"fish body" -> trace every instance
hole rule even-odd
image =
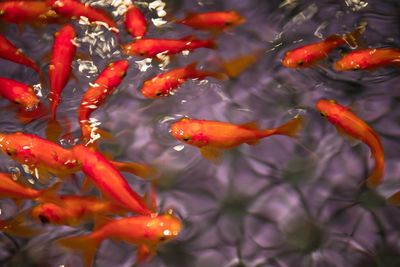
[[[109,95],[111,95],[122,81],[125,76],[129,65],[128,61],[124,60],[120,60],[110,64],[100,73],[98,77],[94,82],[88,89],[83,96],[78,110],[78,118],[81,128],[82,132],[82,136],[84,140],[90,139],[91,132],[92,130],[89,123],[89,118],[92,112],[98,109],[104,102]]]
[[[367,185],[371,187],[375,187],[379,185],[383,179],[384,167],[384,151],[379,136],[365,122],[350,111],[350,109],[337,103],[335,100],[328,100],[322,99],[317,102],[316,108],[324,118],[325,116],[328,121],[336,127],[338,131],[346,134],[353,138],[360,140],[370,148],[372,156],[375,160],[375,165],[373,170],[367,180]]]
[[[219,11],[217,12],[195,13],[189,13],[184,19],[180,20],[176,20],[176,23],[182,24],[190,27],[197,30],[220,31],[237,26],[244,23],[247,20],[235,11]]]
[[[2,35],[0,33],[0,58],[2,58],[28,67],[32,69],[36,72],[39,73],[39,68],[34,61],[24,54],[21,49],[19,49],[15,46],[6,38]]]
[[[32,87],[17,81],[8,78],[0,77],[0,95],[5,98],[14,103],[18,104],[26,110],[32,110],[38,107],[40,101],[36,95]]]
[[[0,197],[5,198],[26,199],[35,199],[41,196],[42,192],[42,191],[27,187],[23,186],[12,179],[12,176],[8,174],[0,173]]]
[[[258,143],[260,139],[273,135],[282,135],[295,136],[300,129],[302,128],[303,118],[299,116],[291,120],[285,124],[277,128],[262,130],[254,123],[250,123],[239,125],[232,124],[224,122],[203,120],[197,120],[185,118],[172,124],[170,129],[171,135],[183,142],[198,147],[204,157],[213,161],[218,161],[220,149],[230,149],[238,146],[244,143],[254,145]]]
[[[101,192],[111,200],[120,205],[138,214],[147,215],[153,214],[152,212],[147,206],[143,198],[133,191],[122,175],[117,170],[106,158],[99,153],[82,145],[74,146],[72,150],[76,158],[81,164],[83,173],[90,179]]]
[[[64,17],[78,19],[81,17],[85,17],[91,22],[101,22],[106,24],[111,31],[118,32],[118,30],[115,22],[107,13],[100,9],[94,8],[77,0],[47,0],[47,4],[53,9],[54,9],[56,13]]]
[[[215,42],[212,40],[198,40],[191,36],[179,40],[169,39],[142,39],[122,46],[123,52],[128,55],[133,55],[145,57],[155,57],[159,54],[171,55],[179,53],[185,50],[190,51],[200,48],[215,48]]]
[[[372,48],[368,49],[363,49],[352,51],[345,55],[339,60],[334,64],[334,69],[338,71],[345,71],[354,70],[352,71],[361,70],[371,70],[382,67],[389,66],[400,66],[400,49],[384,48]]]
[[[4,1],[0,3],[0,20],[3,20],[9,23],[21,24],[25,23],[36,24],[55,23],[59,22],[59,17],[51,8],[45,1]]]
[[[105,224],[90,234],[83,236],[65,238],[58,241],[58,243],[68,248],[81,250],[84,256],[85,266],[92,266],[93,262],[93,258],[96,252],[98,245],[104,240],[110,238],[114,240],[121,241],[139,246],[138,251],[138,258],[142,259],[140,253],[150,254],[156,250],[157,246],[176,237],[181,232],[181,222],[174,216],[170,214],[162,214],[164,215],[144,216],[139,216],[123,218],[111,221]]]
[[[207,77],[207,76],[211,76],[216,78],[220,78],[221,74],[213,72],[207,71],[197,70],[196,67],[197,63],[193,63],[181,68],[177,68],[157,75],[149,80],[145,81],[141,89],[142,94],[147,98],[156,98],[168,96],[176,89],[188,80],[191,79],[197,79],[201,80]]]
[[[129,34],[133,37],[137,39],[142,39],[146,33],[147,31],[147,22],[144,15],[143,14],[139,8],[133,5],[128,8],[128,9],[125,15],[125,21],[124,19],[125,28]]]
[[[71,25],[64,25],[55,35],[51,58],[50,61],[49,70],[50,90],[49,99],[51,103],[51,110],[52,118],[55,119],[57,107],[60,101],[62,91],[67,83],[70,77],[72,68],[72,62],[76,51],[76,47],[73,43],[74,38],[76,37],[76,33],[74,29]]]
[[[125,210],[119,206],[108,201],[98,199],[94,197],[88,197],[69,195],[71,196],[61,196],[59,197],[61,205],[51,202],[43,203],[33,208],[31,212],[32,217],[38,219],[43,223],[47,223],[61,225],[77,226],[86,221],[93,220],[97,216],[103,216],[111,214],[122,214]]]

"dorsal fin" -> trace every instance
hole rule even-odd
[[[195,36],[191,35],[187,35],[189,36],[186,36],[180,39],[181,40],[187,41],[191,41],[196,40]]]
[[[248,123],[241,124],[239,125],[243,128],[244,128],[252,130],[259,130],[259,127],[257,123],[255,122],[246,122]]]

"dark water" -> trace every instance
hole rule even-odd
[[[174,96],[157,100],[146,100],[138,91],[143,81],[160,72],[159,63],[153,60],[147,71],[140,71],[137,62],[143,59],[131,57],[128,74],[116,93],[93,116],[116,138],[102,143],[103,150],[110,152],[116,160],[148,162],[162,170],[158,190],[158,205],[162,211],[172,207],[184,222],[184,229],[177,239],[160,247],[153,260],[140,266],[215,267],[354,266],[400,266],[399,222],[400,214],[398,208],[385,204],[384,198],[399,190],[400,120],[400,78],[398,69],[388,68],[371,71],[337,73],[332,68],[332,63],[350,48],[337,49],[327,60],[312,68],[303,70],[285,69],[280,62],[286,50],[335,34],[350,31],[361,22],[369,23],[363,38],[366,47],[399,47],[400,2],[396,0],[336,1],[215,0],[191,1],[166,1],[166,13],[181,18],[189,11],[236,10],[247,18],[246,23],[217,37],[218,50],[201,49],[189,54],[172,57],[167,69],[186,65],[196,60],[206,69],[218,68],[216,63],[242,55],[262,51],[257,62],[236,79],[221,81],[210,79],[206,82],[193,81],[185,84]],[[183,116],[236,123],[256,121],[264,128],[274,127],[299,113],[306,113],[308,124],[299,138],[273,137],[262,140],[257,146],[244,145],[226,152],[222,164],[214,165],[203,159],[196,148],[184,146],[169,135],[168,126],[174,120]],[[70,122],[74,137],[78,139],[80,132],[76,114],[80,99],[89,84],[109,62],[125,57],[118,50],[118,44],[113,34],[100,27],[96,29],[74,23],[79,28],[78,51],[92,56],[93,63],[74,62],[74,73],[79,82],[71,80],[65,89],[59,109],[63,119]],[[354,106],[354,112],[368,123],[382,138],[386,160],[384,183],[375,191],[362,190],[359,185],[367,177],[373,162],[369,150],[364,144],[349,142],[315,111],[314,104],[319,98],[335,98],[342,104]],[[52,242],[58,238],[85,230],[66,227],[46,226],[43,234],[31,239],[20,239],[0,234],[0,266],[80,266],[80,256],[63,251]],[[52,48],[53,34],[59,26],[51,25],[38,32],[29,28],[19,34],[14,26],[6,26],[6,36],[47,69],[48,60],[40,58]],[[135,262],[134,246],[105,240],[96,255],[96,266],[132,266]],[[23,131],[44,136],[47,116],[23,126],[15,118],[14,112],[0,108],[0,128],[4,132]],[[175,38],[193,34],[190,28],[169,23],[159,28],[150,25],[149,38]],[[10,63],[1,62],[0,75],[33,84],[39,82],[32,71]],[[11,201],[5,200],[1,202],[1,219],[13,217],[16,211]],[[126,175],[130,184],[142,194],[147,187],[135,177]],[[1,171],[22,167],[2,155]],[[64,185],[62,193],[79,193],[79,187],[71,182]],[[59,142],[68,148],[77,141],[72,138],[64,138]],[[156,18],[157,14],[143,6],[147,18]],[[41,93],[44,101],[49,88],[42,88]],[[127,42],[132,40],[124,33],[121,41]],[[198,37],[208,37],[205,33],[195,32]],[[106,5],[107,10],[112,11],[114,7]],[[6,106],[7,102],[1,99],[0,104]],[[114,1],[86,1],[97,3]]]

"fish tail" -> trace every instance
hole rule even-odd
[[[26,220],[25,213],[23,213],[13,218],[15,219],[4,221],[0,221],[0,231],[5,232],[9,234],[21,237],[32,237],[37,235],[40,234],[40,231],[26,225]]]
[[[57,182],[55,183],[47,189],[41,191],[39,196],[36,200],[43,203],[50,202],[58,202],[61,204],[62,201],[59,198],[57,194],[61,186],[61,182]]]
[[[149,247],[143,244],[142,244],[137,247],[136,256],[136,263],[141,264],[139,263],[143,263],[150,259],[154,254],[154,251]]]
[[[356,28],[356,29],[351,32],[347,33],[342,36],[343,39],[350,47],[355,48],[362,46],[361,40],[361,36],[365,31],[367,24],[367,22],[361,22]]]
[[[110,162],[114,167],[120,171],[130,173],[142,178],[147,179],[155,178],[158,174],[157,170],[153,167],[145,164],[142,164],[134,162],[124,162],[110,161]]]
[[[384,160],[383,156],[381,157],[375,157],[375,166],[371,174],[367,179],[367,186],[370,188],[375,188],[380,185],[383,179],[384,169]]]
[[[304,117],[302,116],[296,116],[296,117],[290,120],[290,121],[271,131],[272,130],[266,130],[270,132],[269,133],[268,135],[274,134],[281,135],[286,135],[292,137],[297,137],[298,133],[303,129],[304,123]]]
[[[212,49],[217,49],[218,47],[214,39],[209,39],[211,40],[206,40],[205,43],[204,47]]]
[[[386,199],[386,202],[391,205],[400,206],[400,191],[399,191],[395,193]]]
[[[100,241],[94,238],[90,235],[84,235],[86,236],[69,237],[58,240],[58,244],[69,249],[76,250],[78,250],[81,254],[83,258],[84,266],[89,267],[93,265],[93,263],[94,257],[96,253],[97,247],[99,245]]]

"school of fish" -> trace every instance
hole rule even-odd
[[[133,4],[127,6],[122,29],[104,9],[92,7],[77,0],[57,0],[37,1],[28,0],[24,1],[1,1],[0,6],[0,22],[21,25],[27,24],[33,27],[44,27],[48,24],[56,24],[60,26],[55,34],[46,77],[44,69],[4,36],[0,34],[0,58],[33,70],[49,93],[47,103],[40,102],[31,85],[6,77],[0,77],[0,96],[18,106],[22,123],[28,123],[36,119],[37,112],[49,114],[47,134],[45,138],[25,132],[0,132],[0,151],[15,161],[27,167],[29,171],[42,185],[44,189],[35,189],[18,177],[5,173],[0,173],[0,197],[13,199],[18,206],[26,200],[33,200],[36,204],[25,216],[29,216],[39,223],[77,227],[89,221],[95,225],[92,232],[88,234],[60,239],[57,244],[67,249],[78,250],[86,266],[93,266],[98,246],[106,239],[120,240],[136,246],[136,259],[138,263],[148,260],[156,253],[158,246],[179,236],[184,226],[181,220],[172,210],[160,211],[157,205],[156,185],[151,183],[152,178],[162,175],[155,167],[143,163],[114,161],[100,147],[101,140],[113,134],[94,127],[90,120],[92,113],[101,108],[116,90],[124,79],[130,67],[127,60],[109,62],[94,81],[89,84],[77,108],[76,118],[80,126],[81,137],[77,145],[67,149],[60,145],[56,130],[64,120],[57,108],[63,101],[62,94],[72,76],[72,63],[78,56],[75,39],[80,33],[71,22],[83,16],[94,25],[101,24],[118,37],[123,30],[135,40],[120,44],[122,53],[126,56],[156,58],[158,54],[171,55],[198,49],[219,49],[214,38],[228,30],[232,30],[249,20],[232,10],[188,14],[184,19],[171,19],[171,23],[179,24],[211,34],[209,39],[201,39],[193,35],[175,39],[158,39],[148,35],[148,22],[140,7]],[[197,148],[203,157],[213,164],[218,164],[223,160],[221,151],[244,145],[256,145],[264,139],[277,135],[294,138],[301,134],[307,120],[305,115],[297,115],[271,129],[261,128],[254,122],[238,124],[185,117],[170,124],[170,134],[181,142]],[[359,41],[367,25],[360,25],[352,32],[333,35],[321,41],[301,46],[287,52],[281,60],[284,67],[301,69],[313,67],[341,46],[357,47],[333,64],[334,71],[360,71],[400,65],[400,48],[362,48]],[[369,147],[375,163],[368,177],[364,177],[366,186],[375,190],[383,181],[385,165],[384,150],[379,135],[349,108],[332,99],[320,99],[315,105],[315,110],[340,132],[360,141]],[[257,56],[244,56],[221,64],[217,69],[202,70],[196,62],[160,73],[144,82],[139,89],[143,96],[150,99],[172,97],[178,88],[189,80],[217,79],[223,81],[236,78],[250,65],[255,64]],[[64,180],[73,179],[76,172],[82,172],[86,178],[81,183],[82,195],[62,195],[58,193]],[[24,228],[21,224],[21,219],[18,215],[14,220],[3,222],[1,229],[10,234],[25,236],[38,234],[37,229]],[[128,172],[149,183],[148,195],[141,195],[132,188],[123,176],[122,172]],[[103,197],[95,197],[85,194],[90,190],[97,190]],[[394,196],[387,201],[400,202]],[[52,182],[52,177],[57,177],[57,182]]]

